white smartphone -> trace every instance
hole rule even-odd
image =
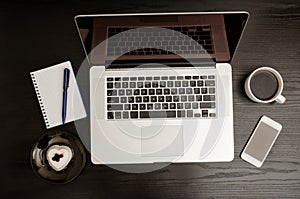
[[[282,125],[269,118],[266,116],[262,116],[257,125],[241,155],[241,158],[248,162],[257,167],[261,167],[268,154],[277,138],[282,128]]]

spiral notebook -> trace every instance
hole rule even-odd
[[[67,103],[67,110],[66,121],[65,123],[77,120],[86,117],[86,113],[85,110],[76,80],[71,64],[69,61],[49,67],[36,71],[30,73],[43,116],[47,129],[53,127],[57,126],[62,124],[62,115],[63,93],[63,79],[64,69],[67,68],[70,70],[70,75],[68,92]]]

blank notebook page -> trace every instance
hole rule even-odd
[[[59,64],[43,69],[30,73],[35,89],[38,99],[43,115],[46,126],[48,128],[54,127],[62,124],[62,115],[63,93],[63,83],[64,69],[67,68],[70,70],[70,75],[68,92],[67,97],[67,110],[66,121],[65,123],[77,120],[86,117],[86,113],[79,90],[73,70],[70,62],[68,61],[63,63]]]

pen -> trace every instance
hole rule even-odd
[[[67,68],[64,69],[64,73],[63,90],[63,99],[62,116],[62,123],[65,124],[66,117],[67,111],[67,92],[69,85],[69,78],[70,70]]]

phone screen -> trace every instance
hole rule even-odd
[[[263,122],[260,122],[260,123],[256,129],[252,138],[248,144],[244,152],[248,154],[258,160],[262,162],[267,154],[269,149],[272,145],[272,144],[278,133],[278,130],[274,128]]]

